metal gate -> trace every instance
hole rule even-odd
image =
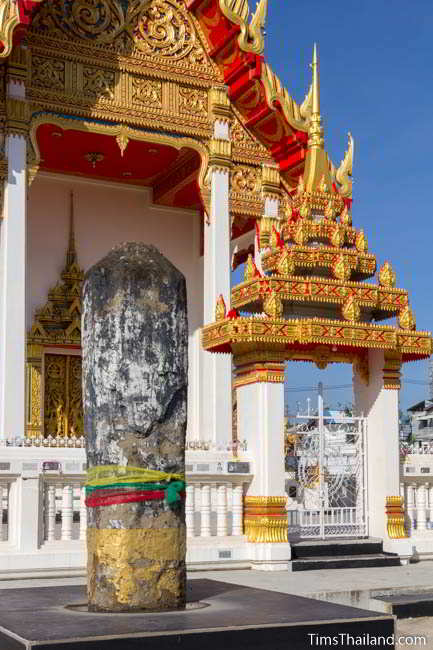
[[[366,537],[368,533],[366,506],[367,502],[366,485],[366,438],[365,433],[366,419],[357,417],[339,417],[324,414],[322,392],[319,386],[319,401],[318,416],[297,416],[295,434],[291,436],[293,440],[292,463],[297,485],[298,518],[297,527],[301,537],[323,539],[334,537]]]

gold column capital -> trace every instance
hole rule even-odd
[[[274,350],[259,350],[257,351],[234,355],[235,374],[234,387],[237,388],[254,383],[284,383],[285,379],[285,356],[284,351]]]
[[[232,144],[230,140],[214,138],[209,141],[209,167],[214,171],[223,171],[228,172],[232,166]]]
[[[224,85],[219,85],[217,86],[213,86],[209,91],[208,99],[209,109],[209,115],[212,120],[216,120],[224,122],[232,122],[232,117],[231,104],[228,95],[228,87]]]
[[[399,390],[401,387],[401,370],[402,360],[400,352],[390,351],[385,351],[384,356],[383,379],[383,385],[385,389],[394,390]]]
[[[26,136],[29,130],[30,116],[30,108],[28,100],[14,97],[6,97],[6,131],[8,134]]]
[[[387,528],[388,536],[392,539],[400,539],[407,538],[408,534],[404,526],[404,501],[403,497],[397,496],[386,497],[386,505],[385,510],[387,517]]]
[[[281,195],[280,182],[280,173],[279,166],[274,164],[262,163],[262,194],[264,198],[268,198],[276,200],[279,200]]]

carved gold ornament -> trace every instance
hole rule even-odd
[[[202,116],[203,118],[207,118],[208,112],[208,102],[207,91],[192,88],[180,87],[179,90],[180,103],[179,107],[181,113],[191,113],[198,116]]]
[[[379,274],[379,283],[381,286],[390,288],[395,287],[396,281],[396,274],[393,270],[391,265],[387,260],[381,268]]]
[[[309,219],[311,216],[312,211],[311,210],[311,205],[307,197],[303,200],[303,201],[299,209],[300,216],[305,219]]]
[[[416,330],[416,321],[415,316],[412,309],[408,306],[400,313],[399,320],[399,324],[402,329],[407,330]]]
[[[292,275],[295,270],[295,264],[293,258],[287,249],[284,249],[279,259],[277,267],[277,271],[279,275]]]
[[[242,166],[237,166],[232,171],[231,184],[232,182],[232,188],[234,192],[251,193],[256,192],[260,186],[260,181],[257,168]]]
[[[324,216],[328,219],[332,221],[336,219],[336,212],[335,208],[334,203],[331,199],[327,205],[325,209]]]
[[[347,226],[351,226],[352,224],[352,217],[348,208],[346,204],[340,216],[340,220],[341,224]]]
[[[356,322],[360,320],[361,311],[359,306],[353,296],[350,296],[346,301],[343,306],[342,313],[345,320]]]
[[[308,242],[309,238],[309,223],[304,219],[299,221],[299,225],[297,225],[294,235],[294,241],[300,246],[304,246]]]
[[[333,229],[332,232],[331,239],[330,239],[332,246],[339,248],[343,245],[344,241],[344,231],[340,226],[336,225]]]
[[[283,304],[280,297],[276,293],[272,292],[265,297],[263,304],[263,309],[267,316],[274,319],[278,319],[282,317],[283,313]]]
[[[224,320],[226,317],[226,306],[223,295],[221,294],[220,294],[217,300],[216,306],[215,309],[215,320],[218,321]]]
[[[337,258],[333,266],[333,273],[335,278],[342,281],[346,281],[350,279],[351,275],[351,268],[348,262],[347,258],[344,254],[340,254]]]
[[[354,152],[354,139],[349,131],[348,138],[348,148],[338,170],[336,172],[336,179],[340,186],[339,192],[342,197],[352,198],[352,171]]]
[[[259,273],[255,263],[251,254],[250,254],[245,264],[244,273],[244,281],[247,281],[255,277],[259,276]]]
[[[401,386],[401,371],[402,359],[399,351],[385,351],[384,357],[383,380],[383,385],[386,390],[400,390]]]
[[[355,245],[358,252],[364,253],[368,251],[368,241],[366,235],[365,235],[363,230],[360,230],[356,237],[356,240]]]

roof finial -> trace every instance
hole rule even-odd
[[[317,51],[317,45],[315,42],[313,52],[313,60],[311,65],[312,69],[312,113],[310,121],[309,136],[309,148],[323,148],[324,144],[322,122],[320,112],[320,82],[319,61]]]
[[[256,9],[252,17],[251,24],[252,27],[258,28],[264,31],[266,22],[268,6],[268,0],[259,0],[257,3]]]
[[[313,57],[312,66],[311,64],[312,70],[313,98],[313,104],[312,113],[315,114],[320,115],[320,77],[319,62],[317,52],[317,45],[318,44],[314,43]]]
[[[70,196],[70,203],[69,226],[69,239],[67,252],[66,257],[66,264],[67,268],[71,268],[69,267],[77,262],[77,255],[75,245],[74,219],[74,200],[73,192],[71,189]]]

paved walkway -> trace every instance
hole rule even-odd
[[[353,596],[354,604],[357,600],[356,592],[394,588],[408,590],[433,588],[433,562],[426,561],[418,564],[396,567],[329,570],[298,572],[265,572],[250,570],[216,571],[193,572],[189,573],[189,579],[203,578],[280,592],[308,596],[329,597],[342,602],[336,594],[346,592]],[[405,619],[398,622],[397,634],[409,637],[405,645],[396,646],[396,648],[411,647],[423,648],[433,650],[433,618],[423,618]],[[0,589],[7,589],[69,585],[85,585],[85,579],[80,577],[51,579],[22,579],[18,580],[4,579],[0,578]],[[426,644],[422,643],[415,637],[426,637]]]

